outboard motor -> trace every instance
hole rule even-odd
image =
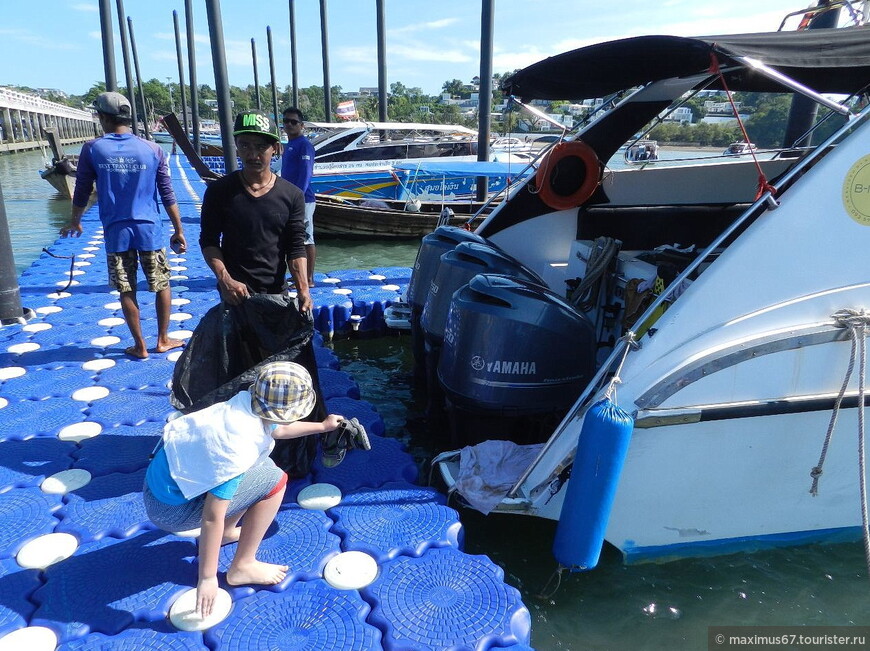
[[[423,331],[425,374],[429,402],[427,411],[431,414],[440,412],[443,408],[443,399],[436,373],[450,304],[454,293],[476,275],[482,273],[503,274],[546,286],[545,282],[533,271],[516,259],[489,243],[463,242],[441,256],[441,262],[433,279],[424,305],[420,323]]]
[[[447,320],[437,375],[446,396],[453,446],[459,447],[490,439],[510,440],[522,444],[546,441],[595,372],[596,344],[595,328],[590,320],[549,289],[527,281],[492,274],[479,274],[454,294]]]
[[[432,281],[440,264],[441,256],[463,242],[486,242],[485,238],[458,227],[448,225],[439,227],[423,238],[415,260],[407,292],[407,300],[411,308],[411,324],[412,346],[415,362],[415,371],[419,379],[423,378],[424,362],[424,338],[420,323],[421,316]]]

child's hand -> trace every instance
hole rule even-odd
[[[206,619],[212,612],[218,591],[218,580],[216,576],[215,577],[203,578],[199,580],[197,587],[197,601],[196,612],[202,619]]]
[[[334,414],[329,414],[322,422],[323,427],[325,432],[329,432],[333,431],[338,428],[339,425],[344,418],[343,416]]]

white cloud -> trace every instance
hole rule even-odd
[[[73,10],[85,12],[98,12],[98,6],[94,4],[86,3],[78,3],[71,6]]]
[[[40,35],[33,32],[28,29],[4,29],[0,28],[0,36],[31,46],[46,50],[74,50],[79,49],[79,45],[72,43],[67,43]]]
[[[388,34],[393,35],[412,33],[447,28],[460,22],[458,18],[445,18],[439,20],[422,23],[418,23],[396,28],[388,29]]]
[[[449,48],[438,50],[427,48],[414,47],[399,45],[388,48],[388,56],[407,60],[455,63],[467,63],[476,60],[476,56],[470,56]]]

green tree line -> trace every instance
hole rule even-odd
[[[750,141],[762,148],[784,147],[783,138],[792,98],[781,94],[757,93],[735,93],[733,97],[745,117],[744,125]],[[720,147],[745,139],[736,121],[721,123],[700,122],[706,114],[704,103],[708,99],[695,96],[684,102],[692,111],[693,123],[662,122],[652,127],[648,136],[664,144],[681,144]],[[443,103],[440,96],[427,95],[419,87],[408,87],[400,82],[393,82],[389,88],[387,114],[390,121],[476,125],[476,118],[464,117],[457,105]],[[176,83],[167,83],[152,79],[143,83],[145,107],[141,103],[138,92],[134,95],[140,119],[146,115],[151,122],[170,112],[181,113],[181,87]],[[257,88],[252,85],[244,87],[230,86],[234,113],[257,107],[258,92],[261,107],[270,114],[274,106],[271,82]],[[314,85],[299,89],[299,107],[310,122],[334,121],[336,116],[325,116],[323,87]],[[97,81],[84,95],[63,97],[55,94],[47,99],[79,108],[89,106],[98,94],[105,90],[105,84]],[[201,119],[218,119],[213,100],[217,99],[216,91],[204,83],[198,87],[199,113]],[[377,120],[379,116],[379,100],[376,95],[356,99],[356,108],[360,119]],[[454,98],[468,98],[475,89],[474,85],[454,79],[443,82],[442,93]],[[819,125],[813,137],[814,142],[820,142],[843,124],[843,117],[835,116]],[[292,86],[277,89],[278,111],[291,105]],[[497,85],[512,73],[494,73],[493,107],[500,104],[504,98]],[[504,130],[511,131],[519,117],[515,108],[506,114],[503,123]],[[569,101],[551,101],[548,111],[555,113],[567,113]],[[341,86],[332,86],[331,103],[334,108],[345,98]],[[186,102],[190,105],[190,89],[185,87]],[[828,112],[820,110],[817,119],[821,120]],[[726,101],[724,96],[717,96],[714,101]],[[33,89],[17,87],[25,92]],[[126,87],[119,90],[126,94]]]
[[[743,122],[749,141],[761,148],[775,148],[792,145],[784,142],[785,128],[788,121],[792,97],[782,94],[760,93],[734,93],[734,100],[740,107],[740,113],[747,116]],[[648,136],[664,144],[684,144],[714,147],[724,147],[733,142],[745,140],[744,136],[737,122],[715,123],[699,122],[707,114],[703,107],[704,100],[694,97],[685,104],[692,109],[694,124],[663,122],[652,128]],[[827,111],[819,110],[815,120],[820,123],[813,132],[813,142],[822,142],[844,123],[843,116],[829,116]],[[719,97],[716,101],[725,101],[725,97]]]
[[[389,88],[387,112],[390,121],[463,124],[474,127],[476,120],[464,118],[456,105],[441,103],[441,95],[427,95],[418,87],[406,87],[402,82],[394,82]],[[153,120],[170,112],[181,113],[181,88],[179,84],[162,82],[156,78],[143,82],[142,87],[145,103],[143,108],[138,89],[134,96],[138,115]],[[273,95],[271,82],[256,88],[252,84],[245,87],[229,86],[234,113],[257,107],[258,91],[261,109],[271,113],[273,109]],[[299,107],[309,121],[335,121],[335,116],[325,116],[323,87],[315,85],[299,89]],[[95,82],[84,95],[62,96],[54,93],[46,99],[78,108],[90,106],[98,94],[106,90],[105,82]],[[217,100],[217,92],[207,84],[198,85],[198,108],[201,119],[217,119],[217,113],[211,100]],[[379,115],[379,101],[376,95],[356,99],[357,112],[362,120],[377,120]],[[443,82],[442,92],[454,98],[468,98],[474,90],[472,85],[455,79]],[[278,111],[290,106],[292,101],[292,86],[277,89]],[[345,99],[341,86],[332,86],[331,91],[331,103],[333,107]],[[185,101],[190,107],[190,88],[185,86]],[[501,91],[494,90],[494,103],[501,102]],[[494,78],[495,86],[506,74],[495,73]],[[118,90],[129,97],[126,87],[121,86]],[[18,87],[24,91],[36,92],[26,87]]]

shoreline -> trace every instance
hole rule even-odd
[[[678,151],[692,151],[696,152],[700,151],[707,152],[721,152],[724,147],[712,146],[704,146],[684,144],[659,144],[659,150]]]

